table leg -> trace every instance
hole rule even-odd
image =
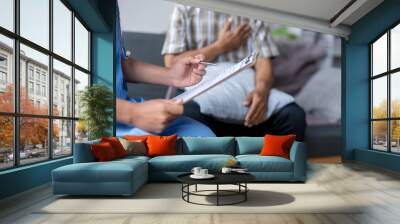
[[[198,191],[197,184],[195,184],[195,192],[197,192]]]
[[[181,189],[182,199],[184,199],[184,185],[182,182]]]
[[[247,187],[247,183],[245,183],[245,201],[247,201],[247,194],[248,190]]]
[[[187,192],[188,190],[187,197],[187,201],[190,202],[189,198],[190,192],[190,184],[188,184],[187,187]]]
[[[217,184],[217,206],[219,206],[219,184]]]

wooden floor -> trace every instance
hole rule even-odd
[[[316,183],[335,193],[347,201],[361,201],[366,204],[361,213],[353,214],[235,214],[119,214],[35,214],[34,211],[39,207],[53,200],[49,186],[44,186],[13,198],[0,202],[0,223],[7,223],[50,224],[79,223],[92,224],[96,223],[115,224],[159,224],[187,224],[218,224],[222,223],[235,224],[254,224],[266,223],[270,224],[281,223],[300,223],[304,224],[323,223],[357,223],[400,224],[400,175],[358,164],[314,164],[310,165],[308,182]],[[321,203],[319,200],[314,203]]]
[[[310,163],[319,164],[324,164],[328,163],[330,164],[341,163],[341,157],[340,155],[336,155],[334,156],[327,156],[313,157],[308,159],[309,164]]]

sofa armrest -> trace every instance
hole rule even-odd
[[[304,143],[295,141],[292,146],[290,152],[290,159],[293,163],[294,168],[293,175],[294,181],[304,181],[306,180],[307,162],[307,149],[305,144]]]
[[[73,159],[73,163],[78,163],[95,162],[96,160],[91,150],[91,145],[94,144],[98,143],[100,141],[90,141],[92,142],[75,143],[74,148]]]

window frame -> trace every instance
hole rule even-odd
[[[394,154],[400,154],[400,152],[396,152],[392,151],[392,139],[391,133],[392,125],[392,121],[400,121],[400,117],[392,117],[391,104],[392,104],[391,93],[392,87],[391,83],[392,75],[394,75],[400,71],[400,67],[391,69],[391,33],[392,29],[400,25],[400,21],[397,21],[388,28],[374,39],[368,44],[369,50],[369,88],[369,150],[384,152]],[[373,118],[373,92],[374,88],[373,85],[373,81],[382,77],[386,77],[387,95],[387,103],[386,107],[387,113],[385,118]],[[387,36],[387,64],[386,71],[382,73],[374,75],[373,72],[373,44],[378,40],[386,34]],[[374,148],[373,123],[377,121],[387,121],[386,127],[387,125],[386,136],[387,134],[386,144],[387,146],[385,151]]]
[[[54,19],[53,16],[53,0],[48,0],[49,4],[49,45],[48,49],[20,35],[20,0],[13,0],[14,19],[14,30],[12,31],[0,26],[0,35],[13,39],[13,62],[12,67],[14,83],[14,89],[13,112],[4,112],[0,111],[0,116],[8,117],[12,117],[13,121],[13,166],[0,168],[0,172],[21,167],[45,162],[50,160],[59,159],[72,156],[74,151],[75,135],[75,123],[80,119],[75,114],[75,108],[72,107],[70,116],[53,115],[53,59],[72,67],[71,68],[71,90],[72,94],[71,105],[74,105],[76,94],[74,86],[75,78],[75,69],[76,69],[88,75],[89,81],[88,86],[92,85],[92,66],[91,55],[92,45],[91,43],[92,31],[82,19],[65,0],[59,0],[67,9],[71,11],[71,16],[70,20],[72,28],[71,33],[71,59],[67,59],[53,51],[53,31],[54,33],[53,24]],[[49,60],[48,65],[48,83],[45,88],[47,92],[46,95],[48,98],[48,111],[46,115],[21,113],[20,108],[20,59],[20,45],[22,44],[48,56]],[[48,123],[47,149],[48,153],[47,157],[40,161],[31,163],[21,164],[20,153],[20,119],[25,117],[30,118],[46,118]],[[53,121],[62,120],[71,121],[71,153],[67,155],[57,156],[52,155],[54,151],[53,140]],[[75,18],[81,23],[88,32],[88,53],[89,60],[88,70],[75,63]],[[33,80],[35,86],[36,74],[36,70],[33,70]],[[26,75],[27,80],[31,79],[28,72]],[[40,75],[38,82],[41,83]]]

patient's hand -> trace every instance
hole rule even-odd
[[[248,95],[246,100],[244,103],[245,106],[249,107],[249,110],[246,115],[244,125],[248,127],[252,127],[257,125],[265,121],[266,119],[267,106],[267,102],[269,94],[269,91],[255,89]]]
[[[168,78],[171,79],[171,82],[174,87],[186,87],[194,85],[201,81],[206,71],[205,68],[207,67],[203,64],[199,63],[204,60],[204,55],[197,55],[195,56],[189,56],[178,60],[170,69]]]
[[[240,25],[233,33],[231,30],[232,23],[232,19],[230,18],[225,22],[223,30],[219,33],[217,41],[215,43],[216,46],[221,49],[222,52],[232,51],[237,49],[239,48],[246,43],[248,38],[251,33],[251,29],[250,25],[246,24]]]
[[[156,100],[149,100],[142,103],[136,103],[131,105],[134,106],[131,111],[132,123],[137,127],[149,132],[155,133],[159,133],[163,131],[170,123],[172,121],[182,114],[184,110],[183,108],[183,104],[181,101],[169,100],[158,99]]]

